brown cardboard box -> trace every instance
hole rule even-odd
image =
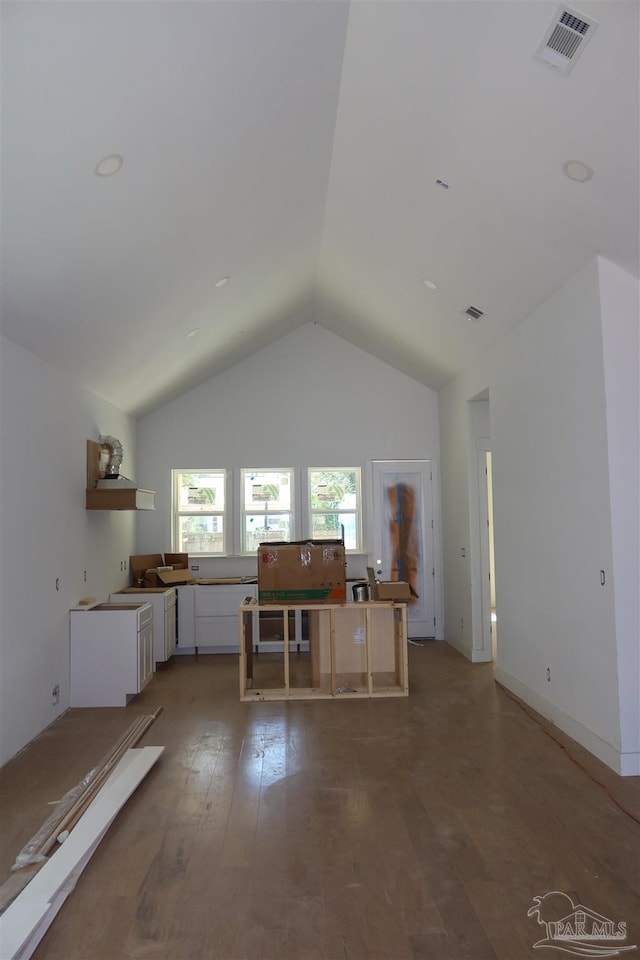
[[[376,591],[375,600],[383,600],[406,601],[411,600],[411,592],[409,583],[402,581],[384,581],[376,583]]]
[[[189,570],[189,557],[188,553],[164,553],[164,564],[168,566],[172,566],[174,570]]]
[[[346,566],[344,545],[342,541],[330,540],[307,540],[309,541],[263,543],[258,546],[258,603],[334,602],[341,603],[346,601]]]
[[[367,571],[370,599],[375,600],[409,601],[411,598],[411,592],[410,583],[403,581],[376,581],[373,567],[367,567]]]
[[[189,569],[188,553],[164,554],[137,555],[129,557],[129,567],[131,574],[131,585],[139,588],[160,587],[164,585],[176,585],[194,581]],[[169,565],[174,569],[159,574],[157,569]]]
[[[156,575],[160,585],[171,586],[183,585],[190,583],[195,583],[196,579],[193,575],[190,570],[184,569],[175,569],[167,571],[158,571]]]
[[[143,588],[153,586],[159,586],[155,573],[151,573],[158,567],[163,565],[163,559],[162,554],[151,554],[149,555],[137,555],[129,557],[129,567],[131,578],[131,586]]]

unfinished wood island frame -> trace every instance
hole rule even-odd
[[[407,624],[406,603],[388,601],[335,603],[263,604],[251,599],[239,607],[240,699],[244,701],[294,699],[367,698],[408,696]],[[254,635],[261,612],[280,613],[283,627],[283,651],[276,654],[261,652],[259,638]],[[308,614],[308,652],[299,650],[298,638],[290,637],[289,615],[293,610]]]

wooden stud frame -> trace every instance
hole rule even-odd
[[[238,617],[239,631],[239,694],[242,701],[297,699],[351,699],[408,696],[407,620],[406,603],[382,601],[334,604],[260,604],[253,599],[240,605]],[[264,611],[281,612],[283,620],[283,687],[254,687],[254,648],[256,641],[254,631],[259,622],[259,613]],[[289,615],[290,611],[309,611],[310,628],[317,636],[314,660],[314,645],[310,640],[311,682],[309,686],[292,686],[291,681]],[[364,639],[364,662],[364,684],[358,689],[340,685],[340,657],[351,639],[348,633],[355,615],[364,614]],[[385,655],[393,658],[393,683],[384,685],[375,682],[375,668],[382,646],[386,646]],[[329,674],[320,673],[323,655],[326,664],[326,655],[321,653],[322,642],[328,649]],[[324,624],[328,619],[328,636],[321,637],[320,622],[324,616]],[[390,628],[389,634],[380,629],[388,620]],[[391,615],[379,615],[382,610],[390,611]]]

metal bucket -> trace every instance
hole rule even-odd
[[[365,582],[361,583],[357,583],[352,586],[353,600],[356,602],[363,602],[368,600],[368,584]]]

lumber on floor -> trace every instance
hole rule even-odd
[[[41,868],[28,885],[0,917],[0,956],[5,960],[25,960],[30,957],[65,900],[74,887],[82,871],[118,812],[163,752],[164,747],[145,747],[137,749],[129,749],[121,758],[102,787],[67,838]]]

